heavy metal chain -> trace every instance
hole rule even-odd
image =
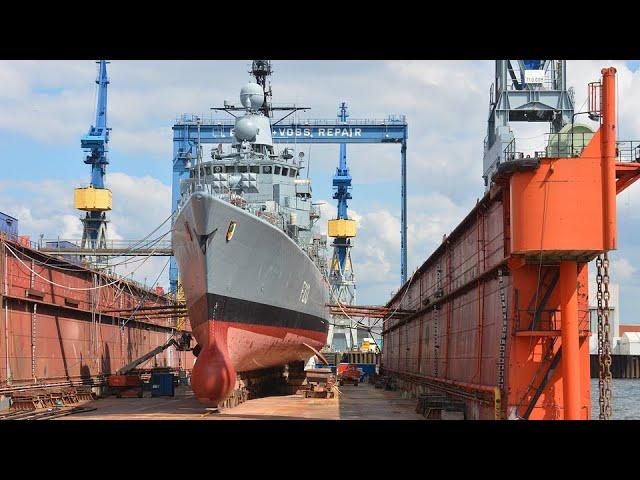
[[[498,385],[502,392],[504,391],[505,381],[506,341],[507,343],[507,308],[506,299],[502,269],[498,269],[498,275],[499,293],[501,305],[502,320],[501,333],[499,347],[498,372]]]
[[[434,377],[438,377],[439,350],[440,346],[439,331],[439,314],[440,304],[436,302],[433,307],[434,331],[434,366],[433,373]],[[441,276],[442,271],[440,266],[438,266],[436,272],[436,288],[435,297],[439,299],[442,295]]]
[[[597,273],[596,277],[597,287],[597,318],[598,340],[599,378],[599,403],[600,409],[599,420],[607,420],[611,419],[612,412],[611,367],[610,343],[609,300],[610,296],[609,291],[609,263],[607,252],[597,257],[596,262]]]

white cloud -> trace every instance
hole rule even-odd
[[[612,271],[616,278],[618,282],[624,280],[630,280],[633,276],[637,269],[628,259],[620,257],[612,261]]]
[[[83,183],[79,181],[69,182],[45,180],[28,182],[22,181],[0,182],[0,204],[4,212],[18,218],[20,234],[30,236],[32,241],[38,241],[41,233],[45,239],[59,239],[80,240],[82,236],[81,213],[73,208],[73,189]],[[107,232],[108,240],[137,240],[143,238],[163,222],[170,215],[171,191],[169,186],[150,176],[135,177],[119,172],[113,172],[107,175],[107,187],[111,189],[113,194],[113,210],[107,214],[109,221]],[[136,272],[134,278],[142,283],[146,277],[149,284],[157,277],[167,258],[152,258],[144,263]],[[119,274],[128,274],[142,262],[138,261],[118,268]],[[169,222],[151,238],[156,238],[170,229]],[[168,269],[164,272],[161,284],[168,285]],[[117,262],[124,262],[121,257]]]
[[[295,102],[313,107],[305,116],[313,118],[335,118],[338,102],[347,101],[352,118],[377,117],[398,113],[408,115],[409,272],[416,268],[473,206],[475,198],[482,196],[482,147],[488,112],[489,88],[494,79],[493,61],[275,61],[273,81],[274,102]],[[113,61],[109,66],[109,123],[113,129],[111,139],[112,163],[124,172],[108,171],[107,182],[114,192],[114,210],[111,214],[110,235],[128,239],[141,238],[170,214],[170,188],[153,177],[167,178],[171,169],[172,141],[171,127],[178,113],[192,112],[208,114],[210,107],[228,99],[236,102],[240,86],[248,80],[249,61]],[[23,135],[43,145],[68,146],[74,158],[79,159],[78,138],[86,132],[94,116],[96,65],[90,61],[0,61],[0,132]],[[353,252],[360,298],[380,304],[398,284],[400,228],[397,199],[381,192],[381,200],[373,204],[357,204],[357,211],[349,210],[360,225]],[[84,181],[0,182],[2,210],[19,217],[22,230],[38,235],[79,237],[81,225],[72,204],[72,189]],[[618,70],[620,133],[621,138],[640,138],[640,71],[633,72],[621,61],[568,61],[568,83],[575,87],[575,110],[584,110],[588,82],[600,79],[600,68],[614,64]],[[347,152],[355,189],[379,189],[384,182],[399,182],[399,147],[395,145],[350,145]],[[619,200],[620,242],[621,248],[636,248],[630,232],[637,228],[640,189],[634,184]],[[312,148],[311,176],[317,187],[319,177],[328,182],[337,162],[337,146],[302,146],[305,153]],[[513,124],[522,148],[539,149],[545,137],[531,125]],[[625,259],[613,267],[632,282],[637,255],[620,251]],[[133,177],[125,173],[126,165],[118,164],[115,152],[135,158],[137,169],[149,174]],[[326,229],[326,219],[335,216],[335,200],[327,200],[319,227]],[[587,124],[586,115],[578,120]],[[44,156],[33,161],[45,162]]]

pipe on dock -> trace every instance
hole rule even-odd
[[[580,363],[579,340],[578,307],[577,286],[578,278],[576,261],[560,261],[560,300],[562,326],[561,327],[561,338],[563,354],[562,360],[564,415],[564,420],[580,420],[581,403],[580,392]]]

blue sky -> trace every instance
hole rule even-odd
[[[272,84],[275,102],[293,102],[312,107],[309,116],[319,118],[335,117],[339,102],[347,101],[351,118],[383,117],[389,114],[406,114],[409,122],[408,163],[409,244],[409,271],[418,267],[439,243],[443,234],[454,228],[484,192],[481,175],[483,141],[486,131],[490,85],[493,81],[493,61],[273,61]],[[80,237],[79,215],[72,207],[73,188],[88,183],[89,169],[82,161],[80,138],[88,129],[94,118],[96,64],[91,61],[1,61],[0,68],[0,154],[4,174],[0,179],[0,210],[19,218],[22,232],[33,237]],[[147,234],[169,215],[172,147],[171,127],[178,113],[208,113],[211,106],[237,98],[241,86],[248,80],[249,61],[114,61],[108,66],[110,79],[108,121],[112,128],[107,183],[114,193],[114,207],[109,228],[115,238],[138,239]],[[353,255],[360,303],[384,303],[399,285],[400,154],[398,145],[360,145],[347,147],[354,184],[350,209],[360,224]],[[621,314],[624,323],[640,323],[640,274],[636,267],[640,262],[640,209],[640,186],[635,185],[619,197],[619,250],[614,253],[614,279],[621,283]],[[601,67],[615,65],[619,72],[620,138],[640,139],[640,61],[568,61],[568,78],[576,93],[576,111],[586,98],[586,83],[598,80]],[[315,200],[328,202],[325,214],[334,215],[331,182],[338,158],[338,146],[307,145],[301,148],[312,159],[311,172]],[[543,141],[544,127],[513,126],[517,137],[532,138],[527,145],[533,150]],[[163,266],[163,260],[153,260],[137,271],[135,278],[152,281]],[[167,286],[166,274],[159,283]]]

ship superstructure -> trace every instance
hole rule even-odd
[[[280,154],[275,151],[271,134],[270,90],[264,82],[245,84],[240,93],[241,107],[226,105],[223,109],[236,117],[231,152],[224,152],[221,145],[211,151],[211,160],[203,161],[201,147],[190,168],[189,177],[181,182],[181,197],[174,221],[173,246],[189,311],[189,317],[200,351],[193,372],[192,385],[197,397],[206,402],[221,401],[236,388],[236,373],[254,371],[306,360],[325,345],[329,323],[328,309],[329,291],[326,279],[326,238],[313,232],[313,227],[319,216],[319,211],[312,203],[311,180],[301,176],[303,155],[296,156],[294,150],[286,147]]]

